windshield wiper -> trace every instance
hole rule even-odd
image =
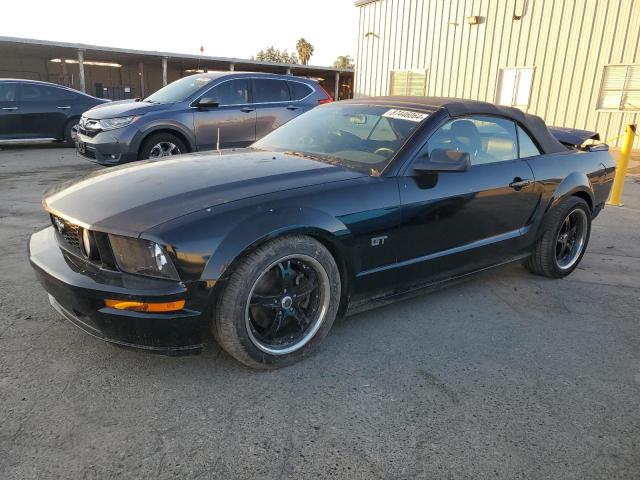
[[[318,154],[318,155],[305,152],[295,151],[284,151],[281,153],[288,155],[295,156],[328,163],[332,163],[331,161],[331,157],[326,156]]]

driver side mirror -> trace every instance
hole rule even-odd
[[[216,98],[210,97],[201,97],[201,98],[197,100],[194,106],[200,108],[212,108],[217,107],[219,106],[219,102]]]
[[[434,149],[429,156],[426,156],[416,162],[413,166],[413,170],[419,173],[438,172],[463,172],[468,171],[471,167],[470,153],[462,151],[439,149]]]

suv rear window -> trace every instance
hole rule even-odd
[[[300,100],[308,96],[313,91],[311,87],[305,84],[298,82],[288,82],[291,90],[291,94],[292,100]]]
[[[254,102],[258,103],[279,102],[283,102],[290,101],[290,95],[289,88],[286,81],[273,79],[253,79],[254,91]]]

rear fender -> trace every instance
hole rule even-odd
[[[590,209],[593,211],[594,205],[594,200],[593,187],[589,179],[585,173],[579,172],[573,172],[566,177],[565,177],[555,190],[549,202],[545,213],[546,213],[554,208],[564,199],[575,194],[586,199]]]

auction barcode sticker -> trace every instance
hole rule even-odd
[[[382,115],[383,117],[399,119],[406,120],[414,122],[420,122],[429,116],[429,114],[425,113],[407,110],[395,109],[390,109]]]

